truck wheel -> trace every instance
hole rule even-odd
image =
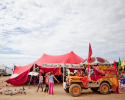
[[[77,84],[72,84],[69,89],[70,94],[75,97],[80,95],[81,93],[81,86]]]
[[[108,94],[110,92],[110,88],[109,84],[105,82],[106,83],[102,83],[99,88],[99,92],[103,94]]]
[[[98,87],[94,88],[91,88],[92,91],[95,92],[100,88]]]
[[[65,88],[67,89],[63,89],[68,93],[69,93],[69,88]]]

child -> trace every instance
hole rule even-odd
[[[45,82],[46,84],[44,92],[48,93],[49,83],[48,77],[50,73],[46,73],[45,78]]]
[[[42,88],[43,82],[43,78],[42,73],[39,73],[39,81],[38,88],[36,92],[38,92],[40,85],[42,90],[41,92],[43,92],[43,86]]]
[[[48,76],[49,82],[49,87],[48,94],[53,94],[53,90],[54,82],[54,78],[59,84],[59,82],[55,77],[53,74],[53,72],[51,72],[49,78]]]

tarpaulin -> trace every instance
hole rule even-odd
[[[6,82],[16,86],[21,85],[27,82],[28,78],[28,76],[29,70],[28,70],[24,72],[19,75],[15,78],[11,78],[7,80],[6,81]]]
[[[100,70],[99,66],[93,66],[93,69],[96,75],[102,74],[106,74],[105,73],[101,68]]]
[[[61,68],[59,68],[54,75],[61,75]]]
[[[24,66],[20,67],[16,66],[15,65],[14,74],[20,74],[28,70],[33,68],[34,64],[33,62],[32,64],[31,64]],[[38,66],[36,65],[35,65],[36,67]]]
[[[93,69],[95,73],[95,75],[91,75],[92,80],[96,81],[101,78],[103,77],[100,75],[103,75],[106,73],[101,69],[98,67],[100,66],[93,66]]]

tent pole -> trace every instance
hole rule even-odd
[[[32,74],[30,80],[31,83],[32,78]],[[30,82],[29,84],[29,90],[30,88]]]
[[[63,68],[63,84],[64,82],[64,66]]]
[[[34,63],[33,72],[35,72],[35,61]]]
[[[13,74],[15,70],[15,64],[13,62]]]

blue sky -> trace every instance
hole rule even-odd
[[[27,65],[35,61],[39,58],[45,53],[51,55],[60,55],[65,54],[71,51],[73,51],[78,55],[84,59],[87,59],[88,53],[89,43],[91,43],[93,54],[92,56],[96,56],[101,57],[107,59],[111,62],[113,62],[113,60],[118,61],[119,57],[122,59],[125,58],[125,38],[124,40],[125,34],[125,1],[123,0],[78,0],[38,0],[0,0],[0,64],[3,64],[12,67],[13,63],[18,66],[22,66]]]

